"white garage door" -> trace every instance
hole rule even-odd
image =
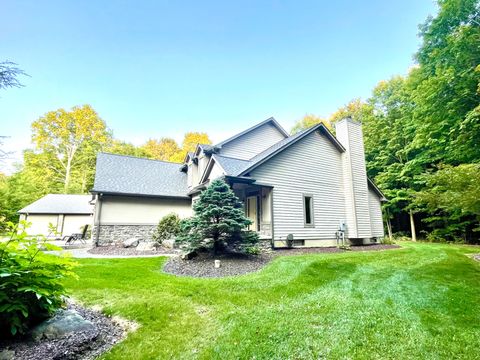
[[[82,229],[85,225],[89,225],[91,228],[92,220],[92,216],[88,215],[65,215],[64,220],[63,231],[63,235],[70,235],[74,233],[81,233]]]
[[[53,224],[56,228],[57,225],[58,217],[57,215],[37,215],[29,215],[26,220],[32,224],[26,231],[29,235],[41,235],[48,236],[50,232],[49,229],[49,223]]]

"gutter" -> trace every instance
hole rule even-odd
[[[102,204],[101,199],[103,194],[99,193],[97,196],[96,206],[98,206],[97,210],[99,211],[97,212],[96,212],[98,220],[97,223],[95,238],[95,247],[98,247],[99,245],[99,238],[101,222],[101,214]],[[95,224],[95,220],[94,218],[94,222]]]
[[[181,199],[186,200],[190,199],[190,197],[186,195],[185,196],[179,195],[164,195],[144,194],[134,193],[112,192],[108,192],[96,190],[92,189],[94,190],[89,191],[93,194],[110,195],[118,196],[135,197],[160,198],[167,199]]]

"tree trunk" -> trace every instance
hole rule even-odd
[[[387,226],[388,236],[390,241],[393,241],[392,227],[390,218],[388,218],[387,221]]]
[[[70,173],[71,169],[70,162],[68,162],[67,165],[65,173],[64,184],[64,193],[67,194],[70,180]]]
[[[416,237],[415,224],[414,220],[413,211],[411,210],[409,210],[410,223],[411,227],[411,235],[412,241],[416,242],[417,241]]]
[[[218,240],[214,240],[213,248],[213,252],[214,256],[218,255],[219,254],[220,246],[220,245]]]
[[[81,193],[85,193],[86,187],[86,176],[87,178],[86,172],[83,172],[82,178],[81,189]]]

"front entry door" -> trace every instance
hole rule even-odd
[[[258,216],[257,207],[258,209],[257,202],[257,196],[251,196],[247,198],[246,210],[247,216],[252,222],[251,225],[249,225],[248,229],[253,231],[257,231],[258,229]]]

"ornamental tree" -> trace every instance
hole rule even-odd
[[[252,222],[245,216],[242,203],[227,184],[222,180],[218,179],[211,182],[207,189],[200,194],[199,199],[193,204],[194,216],[187,220],[183,221],[181,235],[177,238],[177,242],[186,244],[189,250],[197,250],[201,248],[213,250],[214,255],[227,248],[234,248],[241,251],[250,251],[258,242],[258,234],[245,229]]]

